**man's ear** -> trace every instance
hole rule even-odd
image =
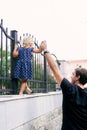
[[[80,78],[80,74],[78,77],[77,75],[77,80],[81,79]]]

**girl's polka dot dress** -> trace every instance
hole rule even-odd
[[[32,60],[33,52],[32,54],[33,48],[28,48],[20,47],[19,49],[18,47],[19,54],[17,58],[16,64],[14,70],[14,78],[21,79],[28,79],[26,80],[31,79],[32,79]]]

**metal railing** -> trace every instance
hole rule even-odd
[[[16,59],[12,57],[12,52],[14,48],[15,43],[20,40],[23,36],[28,35],[26,36],[31,35],[27,33],[22,35],[18,41],[18,32],[15,30],[11,30],[9,35],[8,33],[8,28],[4,29],[3,25],[3,21],[1,18],[0,30],[1,28],[0,37],[0,94],[18,94],[20,86],[20,83],[18,79],[14,79],[14,77],[13,72],[16,61]],[[56,83],[52,76],[51,76],[49,68],[47,66],[46,60],[43,54],[42,53],[40,54],[33,54],[33,80],[30,80],[29,84],[28,84],[31,89],[35,92],[42,92],[55,91],[56,89]],[[38,41],[37,42],[35,37],[34,44],[34,48],[39,48]]]

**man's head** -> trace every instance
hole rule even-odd
[[[79,83],[83,85],[85,85],[87,82],[87,69],[83,68],[76,68],[72,74],[71,78],[71,82],[75,84]]]

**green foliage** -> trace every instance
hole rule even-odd
[[[5,78],[4,80],[4,78],[6,77],[10,77],[11,67],[10,56],[10,52],[6,52],[6,50],[1,50],[0,48],[0,53],[1,57],[0,62],[0,77],[3,77],[3,79],[1,83],[3,85],[9,84],[8,83]]]

